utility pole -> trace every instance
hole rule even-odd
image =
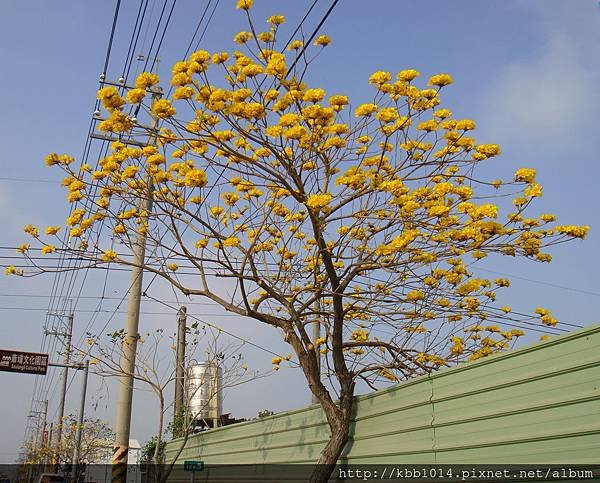
[[[139,229],[133,248],[130,297],[129,298],[124,338],[122,344],[122,353],[120,363],[119,392],[115,430],[116,434],[112,462],[112,481],[116,483],[125,483],[127,475],[127,467],[130,433],[135,363],[137,343],[139,336],[139,318],[145,257],[146,231]],[[147,193],[145,198],[140,199],[139,206],[139,212],[148,214],[152,211],[153,199],[153,188],[152,177],[147,175]],[[158,118],[153,118],[148,145],[152,145],[155,141],[158,124]],[[153,101],[161,96],[161,92],[155,89],[152,93]],[[147,215],[140,217],[141,222],[147,222]]]
[[[51,448],[53,447],[53,431],[54,423],[50,421],[50,426],[48,436],[48,447]],[[48,459],[49,458],[45,458],[44,463],[44,471],[47,471]],[[50,463],[54,462],[52,461],[53,457],[51,455],[50,462]]]
[[[174,427],[177,434],[174,434],[175,437],[181,436],[178,424],[183,419],[184,405],[185,365],[186,331],[186,316],[187,308],[181,305],[178,312],[178,330],[177,335],[176,358],[175,390],[174,403]]]
[[[48,409],[48,400],[44,400],[46,401],[43,401],[43,420],[41,436],[41,441],[43,445],[47,443],[46,438],[47,417]]]
[[[40,413],[42,417],[42,422],[38,436],[40,446],[43,450],[47,443],[45,435],[46,435],[47,420],[48,406],[48,400],[42,401],[43,409]]]
[[[78,423],[76,428],[73,457],[74,473],[77,482],[79,480],[79,462],[81,451],[81,444],[82,430],[84,421],[85,405],[87,386],[89,367],[89,359],[82,364],[84,372],[81,391],[80,404],[78,419]]]
[[[72,335],[73,329],[74,315],[72,312],[68,315],[67,322],[67,328],[65,332],[50,331],[46,330],[46,335],[53,335],[57,337],[64,337],[65,352],[64,357],[64,365],[61,377],[60,390],[61,388],[58,409],[56,435],[56,439],[54,447],[54,454],[56,455],[52,463],[56,465],[60,464],[60,448],[62,436],[63,422],[68,376],[68,372],[70,361],[70,357],[72,349]]]

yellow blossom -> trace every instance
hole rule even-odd
[[[24,273],[22,269],[19,269],[12,265],[9,265],[5,270],[5,275],[14,275],[23,276]]]
[[[331,43],[331,39],[329,36],[325,35],[319,35],[314,42],[314,45],[319,46],[323,46],[323,47],[328,45]]]
[[[377,105],[366,103],[368,104],[363,104],[357,107],[355,111],[355,116],[358,117],[367,117],[374,113],[377,109]]]
[[[473,130],[477,127],[474,121],[466,119],[467,120],[461,120],[457,121],[456,125],[456,129],[459,130]]]
[[[253,5],[253,0],[238,0],[236,7],[238,9],[249,10]]]
[[[391,80],[391,73],[383,71],[378,71],[374,73],[369,77],[369,83],[377,85],[381,85]]]
[[[537,183],[531,183],[524,191],[524,195],[528,197],[538,197],[542,196],[542,187]]]
[[[137,76],[135,83],[136,88],[141,89],[146,89],[155,85],[159,83],[159,77],[155,74],[147,72],[143,72]]]
[[[128,91],[127,96],[127,100],[132,104],[136,104],[142,102],[142,101],[146,95],[146,90],[140,88],[136,88]]]
[[[184,182],[185,186],[192,187],[204,187],[207,183],[207,176],[205,172],[201,169],[193,169],[189,171],[185,174]]]
[[[448,109],[439,109],[434,112],[434,116],[441,119],[445,119],[451,116],[452,114],[452,112]]]
[[[109,262],[117,259],[117,254],[115,251],[111,250],[105,250],[102,256],[102,260],[105,261]]]
[[[37,238],[39,235],[39,229],[35,226],[31,224],[27,224],[23,229],[24,232],[30,235],[35,238]]]
[[[214,64],[221,64],[227,61],[230,55],[226,52],[222,52],[213,54],[211,59]]]
[[[193,97],[194,91],[191,87],[187,86],[181,86],[176,89],[173,93],[173,99],[176,100],[181,100],[190,99]]]
[[[285,21],[285,17],[282,15],[271,15],[267,20],[267,22],[272,24],[275,25],[279,25],[284,23]]]
[[[520,181],[528,183],[532,183],[535,181],[536,173],[536,169],[526,168],[521,168],[516,171],[514,177],[515,181]]]
[[[334,95],[329,98],[329,104],[335,108],[341,109],[344,106],[348,104],[348,96],[342,95]]]
[[[309,196],[305,204],[310,208],[316,211],[322,210],[328,206],[331,201],[333,197],[330,193],[326,193],[322,194],[313,194]]]
[[[243,44],[250,40],[253,36],[251,32],[247,32],[241,31],[234,36],[234,41],[239,44]]]
[[[563,225],[561,226],[556,226],[555,228],[556,232],[567,235],[572,237],[584,239],[589,231],[590,227],[588,226]]]
[[[362,329],[358,329],[354,331],[353,331],[351,335],[351,339],[359,342],[363,341],[367,341],[369,338],[369,331]]]
[[[397,75],[397,79],[401,81],[409,82],[411,81],[420,75],[419,71],[418,71],[414,69],[407,69],[409,70],[404,70],[399,72]]]
[[[437,86],[442,87],[451,84],[453,81],[452,77],[448,74],[439,74],[432,76],[429,80],[428,84]]]
[[[269,58],[265,72],[270,75],[277,77],[281,77],[286,74],[287,70],[284,54],[278,53],[273,53]]]
[[[399,118],[399,115],[397,109],[393,107],[383,108],[378,111],[375,117],[382,122],[387,123],[393,122]]]
[[[416,302],[423,299],[425,296],[424,292],[420,290],[413,290],[409,292],[408,292],[405,298],[409,301]]]
[[[171,102],[166,99],[157,99],[152,105],[152,114],[156,117],[160,119],[166,119],[171,117],[176,114],[176,109],[172,107]]]
[[[51,153],[45,156],[45,164],[48,166],[59,164],[60,160],[59,155],[56,153]]]
[[[236,237],[232,236],[224,239],[222,243],[224,247],[236,247],[240,245],[240,239]]]
[[[483,144],[475,147],[477,153],[484,155],[487,157],[491,157],[494,156],[499,155],[501,151],[499,146],[496,144]]]
[[[73,238],[77,238],[82,236],[84,232],[84,230],[80,227],[75,227],[70,230],[69,236]]]
[[[304,94],[303,99],[303,100],[307,102],[311,102],[315,103],[321,101],[324,97],[326,92],[322,89],[307,89]]]

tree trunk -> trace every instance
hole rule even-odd
[[[309,481],[312,483],[327,483],[341,454],[344,449],[349,438],[349,428],[351,420],[354,401],[352,391],[342,391],[342,396],[339,403],[339,407],[332,408],[331,405],[320,403],[326,415],[331,433],[330,438],[321,452],[318,460]]]
[[[342,354],[341,344],[337,344],[340,353],[334,359],[337,378],[340,384],[340,397],[337,403],[332,399],[331,395],[320,379],[320,373],[316,358],[320,357],[313,345],[311,352],[305,350],[301,342],[292,330],[286,332],[287,342],[291,344],[298,356],[300,364],[312,393],[316,398],[325,414],[331,433],[330,439],[322,450],[309,481],[313,483],[326,483],[330,476],[349,438],[349,429],[354,402],[354,394],[355,384],[345,365]],[[334,352],[336,348],[334,343]]]
[[[152,460],[153,460],[154,477],[154,481],[157,482],[161,481],[161,471],[162,461],[160,461],[161,457],[162,435],[163,428],[164,410],[164,398],[161,392],[160,394],[160,412],[158,428],[156,439],[156,443]]]
[[[336,430],[332,430],[332,434],[330,439],[321,452],[319,458],[310,478],[310,483],[326,483],[329,479],[342,452],[349,438],[348,428],[349,424],[342,423]]]

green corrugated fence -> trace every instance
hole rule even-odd
[[[352,464],[406,463],[413,464],[558,464],[591,464],[600,462],[600,324],[556,338],[427,375],[372,394],[357,397],[356,412],[351,429],[351,437],[340,462]],[[200,459],[208,464],[314,463],[330,432],[317,405],[305,408],[205,432],[190,437],[178,461]],[[176,439],[167,445],[167,458],[172,459],[181,443]]]

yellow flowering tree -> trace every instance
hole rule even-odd
[[[26,464],[46,465],[58,459],[63,463],[72,464],[76,438],[76,431],[79,424],[76,415],[71,414],[63,417],[62,427],[63,431],[59,448],[51,441],[37,442],[28,442],[23,447],[23,457]],[[111,446],[114,434],[107,422],[97,418],[85,418],[81,430],[80,461],[90,464],[102,464],[110,454]]]
[[[236,50],[229,52],[198,51],[173,66],[170,98],[156,99],[158,76],[143,72],[131,88],[103,87],[98,93],[108,117],[97,126],[100,130],[122,137],[96,167],[74,168],[71,156],[50,154],[45,163],[62,167],[72,211],[66,222],[70,240],[81,240],[76,253],[93,264],[112,263],[132,265],[131,256],[107,248],[105,230],[130,248],[141,233],[151,254],[143,268],[165,279],[184,294],[208,298],[231,312],[280,329],[283,339],[290,345],[311,391],[322,407],[332,434],[320,455],[314,481],[324,481],[347,443],[357,380],[375,388],[461,362],[487,356],[510,346],[523,332],[504,324],[523,318],[495,302],[498,290],[509,285],[508,279],[489,280],[476,275],[475,263],[491,254],[550,262],[546,247],[586,235],[588,226],[557,225],[553,214],[527,215],[534,200],[543,194],[534,169],[520,168],[510,180],[488,180],[477,177],[477,166],[500,155],[499,145],[480,143],[473,137],[475,121],[455,118],[449,109],[441,107],[441,91],[453,82],[449,74],[438,74],[423,82],[414,68],[395,74],[379,70],[368,79],[374,94],[368,101],[354,106],[344,93],[329,93],[304,81],[314,54],[329,44],[329,37],[321,35],[305,50],[300,39],[283,46],[277,37],[284,16],[270,16],[263,32],[249,14],[253,1],[240,0],[237,7],[248,14],[249,31],[235,34]],[[130,113],[138,106],[161,124],[161,130],[148,133],[156,142],[141,148],[126,141],[145,129]],[[536,315],[542,325],[558,323],[549,310],[539,308]],[[513,199],[513,212],[503,214],[496,202],[501,196]],[[25,232],[42,241],[38,227],[27,226]],[[320,324],[321,338],[312,338],[312,324]],[[46,234],[57,237],[59,227],[48,227]],[[42,242],[48,253],[57,249],[48,241]],[[286,363],[283,358],[275,358],[275,368]],[[17,268],[9,267],[8,273],[23,274]]]

